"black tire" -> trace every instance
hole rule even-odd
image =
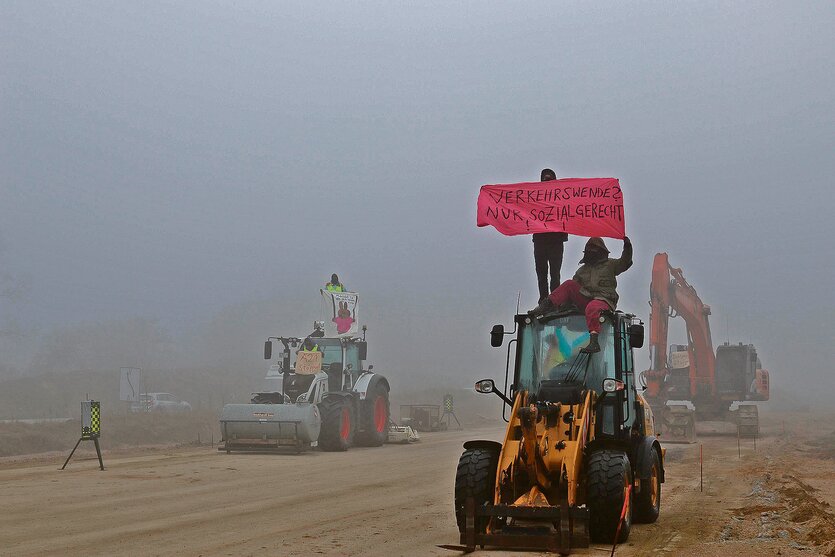
[[[356,429],[355,417],[350,398],[341,396],[328,396],[320,403],[319,408],[322,419],[321,429],[318,441],[321,449],[328,452],[345,451],[353,445],[354,434]]]
[[[660,513],[661,499],[661,470],[660,459],[656,450],[652,450],[651,474],[649,478],[641,481],[641,492],[636,494],[634,504],[634,521],[640,523],[654,523],[658,518]]]
[[[588,460],[587,491],[587,506],[589,510],[589,532],[592,541],[600,543],[614,543],[626,492],[624,487],[631,485],[632,479],[630,462],[626,454],[620,451],[602,450],[592,453]],[[624,522],[621,527],[618,543],[627,541],[631,527],[633,502],[630,501]]]
[[[378,447],[388,440],[389,422],[389,391],[382,385],[377,385],[373,390],[369,391],[365,398],[360,404],[360,430],[357,434],[356,440],[357,444],[366,447]]]
[[[459,460],[455,482],[454,499],[456,519],[460,533],[465,532],[465,505],[468,497],[472,497],[477,507],[487,503],[492,503],[493,499],[499,455],[498,451],[483,448],[465,449]],[[475,526],[477,533],[485,533],[489,519],[485,516],[477,519]]]

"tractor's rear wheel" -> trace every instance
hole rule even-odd
[[[660,460],[657,450],[651,450],[652,456],[650,478],[641,480],[641,491],[635,497],[635,504],[634,509],[636,522],[647,523],[652,523],[656,521],[660,513],[661,499],[661,469]]]
[[[331,396],[325,398],[319,406],[320,413],[322,417],[322,424],[318,442],[321,449],[325,451],[345,451],[353,445],[354,433],[356,428],[354,413],[350,397]]]
[[[381,446],[387,441],[390,410],[388,391],[383,385],[378,385],[372,391],[368,393],[365,400],[360,403],[361,432],[357,433],[356,440],[358,445],[367,446]]]
[[[589,530],[592,541],[603,543],[614,543],[625,499],[632,480],[630,461],[623,451],[601,450],[593,453],[588,459],[587,478],[587,505],[589,509]],[[625,542],[628,538],[632,520],[632,503],[630,499],[624,521],[620,528],[619,543]]]
[[[466,502],[469,497],[473,498],[477,508],[485,503],[492,503],[494,492],[499,455],[498,451],[484,448],[465,449],[459,460],[455,482],[454,499],[456,519],[460,533],[464,533],[466,520]],[[489,519],[486,517],[476,518],[475,529],[477,533],[485,533]]]

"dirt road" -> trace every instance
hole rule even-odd
[[[311,453],[300,455],[224,454],[207,447],[122,455],[105,455],[106,472],[99,472],[93,459],[73,461],[65,472],[57,471],[61,458],[48,462],[7,462],[0,466],[0,555],[312,555],[457,555],[436,545],[458,542],[451,500],[455,466],[464,440],[476,437],[499,439],[502,432],[496,429],[428,434],[416,445],[352,450],[346,453]],[[818,415],[771,417],[756,450],[747,442],[739,459],[735,436],[702,436],[705,459],[703,492],[699,491],[698,445],[668,445],[668,483],[664,486],[661,517],[657,524],[636,526],[628,543],[618,548],[617,555],[833,555],[831,540],[835,540],[835,518],[829,505],[835,498],[835,465],[830,444],[816,444],[805,431],[822,420]],[[576,554],[605,555],[602,545]]]

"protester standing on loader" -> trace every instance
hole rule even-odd
[[[532,238],[534,249],[534,260],[537,277],[540,303],[560,284],[560,273],[564,250],[564,245],[568,237],[566,233],[560,232],[533,233]],[[553,170],[546,168],[541,171],[541,182],[557,180],[557,176]],[[550,289],[548,278],[550,266]]]
[[[601,238],[593,237],[587,241],[580,267],[572,279],[564,282],[540,303],[530,314],[535,317],[569,302],[585,313],[590,339],[583,352],[594,353],[601,351],[598,339],[600,331],[600,316],[603,311],[616,309],[618,299],[616,276],[630,268],[632,264],[632,244],[628,237],[624,237],[624,247],[621,257],[617,259],[608,258],[609,252]]]

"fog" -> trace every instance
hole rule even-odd
[[[508,237],[475,226],[475,200],[481,184],[538,180],[540,168],[552,167],[560,177],[618,177],[624,190],[627,233],[635,245],[635,265],[620,278],[620,308],[647,319],[652,256],[665,250],[712,309],[713,341],[754,342],[776,390],[832,392],[835,318],[835,263],[832,177],[835,173],[834,14],[831,2],[569,3],[327,3],[53,3],[3,0],[0,11],[0,377],[133,366],[157,369],[212,366],[247,376],[264,372],[260,346],[267,335],[304,335],[322,312],[318,290],[334,272],[362,298],[360,321],[368,325],[370,362],[404,388],[439,384],[463,387],[482,377],[504,376],[504,351],[489,348],[488,332],[495,321],[510,324],[519,291],[523,310],[534,306],[537,298],[530,237]],[[569,238],[562,277],[574,274],[585,238]],[[622,242],[608,239],[609,248],[618,256]],[[650,363],[644,349],[638,369]]]

